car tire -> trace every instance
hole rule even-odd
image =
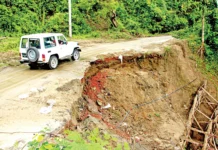
[[[30,60],[28,61],[33,63],[38,61],[39,56],[39,52],[37,48],[32,47],[28,49],[27,52],[27,58]]]
[[[57,56],[51,56],[49,60],[49,61],[48,65],[49,69],[56,69],[58,66],[58,62],[59,64]]]
[[[80,53],[78,49],[74,49],[71,59],[74,61],[77,60],[79,60],[80,56]]]

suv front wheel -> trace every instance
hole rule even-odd
[[[50,69],[54,69],[57,68],[58,64],[58,60],[57,56],[51,56],[49,61],[48,65]]]
[[[80,53],[78,49],[74,49],[71,59],[74,61],[75,60],[79,60],[80,56]]]

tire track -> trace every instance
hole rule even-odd
[[[44,73],[46,72],[42,72],[40,73],[35,75],[31,77],[26,79],[27,80],[21,80],[21,82],[19,78],[19,81],[11,82],[13,84],[7,85],[6,83],[5,87],[4,85],[2,89],[2,86],[4,84],[1,84],[0,93],[2,93],[7,90],[22,84],[34,79],[34,78],[39,77],[43,75],[45,75],[49,73],[50,72]]]
[[[15,72],[8,73],[1,75],[0,74],[0,79],[3,79],[1,80],[0,81],[0,93],[2,93],[9,89],[10,89],[23,84],[34,79],[44,76],[49,75],[47,74],[51,73],[51,70],[34,70],[30,71],[30,70],[25,68],[25,69],[15,71]],[[71,62],[65,62],[67,63],[63,63],[60,65],[60,69],[62,69],[69,65],[69,63],[73,63]],[[82,74],[75,70],[72,72],[80,75]],[[9,78],[4,78],[7,76]],[[54,72],[57,70],[53,70]]]

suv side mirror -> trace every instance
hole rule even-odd
[[[63,41],[63,44],[67,45],[69,43],[67,41]]]

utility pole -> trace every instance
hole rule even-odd
[[[69,9],[68,7],[69,11],[69,37],[72,38],[72,18],[71,14],[72,16],[71,11],[71,0],[68,0]]]
[[[205,7],[206,3],[205,0],[202,0],[202,31],[201,35],[202,33],[201,38],[201,46],[199,50],[198,49],[199,56],[200,54],[201,59],[203,59],[205,54]]]

